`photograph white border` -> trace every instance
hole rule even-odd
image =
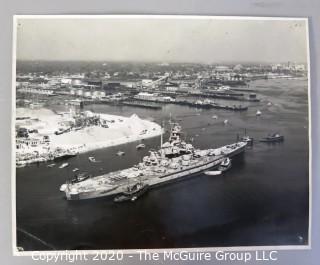
[[[308,80],[308,124],[309,172],[309,185],[308,189],[309,195],[309,212],[308,235],[308,245],[294,245],[272,246],[243,246],[221,247],[176,248],[146,249],[148,253],[163,253],[167,251],[180,252],[182,251],[193,252],[199,251],[204,252],[214,252],[219,250],[226,251],[243,251],[276,250],[307,250],[311,248],[312,200],[312,152],[311,96],[311,77],[310,60],[309,27],[309,19],[306,17],[282,17],[248,16],[214,16],[192,15],[13,15],[12,56],[12,90],[11,141],[11,151],[12,155],[11,162],[11,199],[12,203],[11,207],[12,213],[12,250],[14,256],[31,256],[35,251],[17,251],[16,214],[16,170],[15,133],[16,109],[16,64],[17,32],[17,23],[18,19],[118,19],[122,18],[129,19],[185,19],[206,20],[210,19],[221,20],[256,20],[286,21],[290,20],[299,21],[304,21],[306,26],[307,56]],[[124,254],[136,254],[142,249],[115,249],[113,250],[71,250],[67,250],[47,251],[36,251],[42,254],[54,255],[79,254],[84,253],[89,255],[93,255],[99,253],[112,253],[120,250]]]

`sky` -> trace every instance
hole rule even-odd
[[[296,62],[307,63],[307,55],[306,22],[302,20],[274,20],[214,19],[206,18],[200,19],[182,18],[178,19],[168,18],[126,18],[122,17],[116,18],[44,18],[27,18],[17,18],[17,42],[16,59],[21,60],[55,60],[104,61],[115,61],[164,62],[181,62],[204,63],[231,62]]]

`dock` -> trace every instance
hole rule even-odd
[[[247,97],[243,96],[245,95],[241,93],[225,93],[221,92],[213,93],[206,93],[201,92],[197,93],[194,93],[186,95],[190,97],[194,96],[204,98],[210,98],[228,100],[240,101],[255,102],[260,102],[260,98],[259,100],[256,96],[256,94],[251,94]]]
[[[159,104],[155,104],[157,103],[143,101],[135,100],[127,100],[129,101],[124,101],[123,100],[122,105],[129,106],[145,108],[154,109],[162,109],[162,106]]]
[[[176,100],[174,103],[176,104],[189,106],[192,107],[208,109],[221,109],[235,111],[244,111],[248,110],[248,106],[238,105],[221,105],[216,103],[208,102],[195,101],[183,100]]]

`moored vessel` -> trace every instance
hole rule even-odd
[[[171,133],[168,141],[162,144],[160,150],[150,150],[148,156],[143,157],[142,162],[129,168],[112,172],[85,180],[78,183],[66,183],[64,191],[68,200],[77,200],[93,198],[104,197],[113,195],[124,194],[128,188],[138,182],[144,183],[149,188],[175,181],[185,179],[190,176],[194,176],[198,173],[219,167],[222,162],[228,157],[232,157],[244,152],[247,144],[246,142],[241,141],[218,148],[202,150],[194,148],[193,144],[185,142],[181,138],[181,126],[174,122],[171,126]]]
[[[207,175],[213,176],[217,175],[221,175],[222,171],[218,170],[213,170],[215,171],[205,171],[204,173]]]
[[[249,136],[249,134],[248,136],[245,128],[244,134],[245,135],[241,137],[241,141],[247,142],[249,146],[250,145],[253,145],[254,138]]]
[[[62,169],[69,166],[69,163],[64,163],[60,165],[59,168]]]
[[[232,164],[231,163],[231,159],[228,157],[226,157],[221,163],[218,168],[219,169],[217,170],[222,172],[226,171],[231,168]]]
[[[123,193],[119,195],[114,198],[114,202],[134,201],[136,200],[148,191],[150,185],[139,182],[135,184],[127,187],[127,190],[123,191]]]
[[[266,137],[261,139],[260,142],[272,143],[276,142],[280,142],[284,141],[284,136],[277,133],[273,133],[275,134],[269,135]]]

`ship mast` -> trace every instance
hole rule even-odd
[[[163,131],[164,127],[164,123],[162,120],[161,134],[161,138],[160,141],[161,139],[160,147],[162,150],[163,140]]]

